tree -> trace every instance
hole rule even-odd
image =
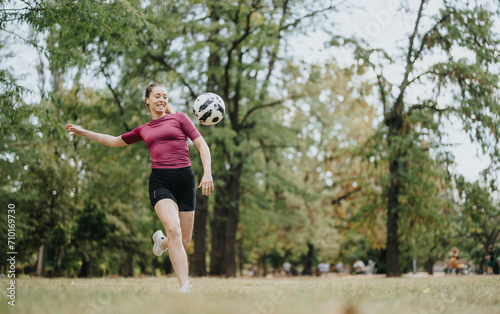
[[[388,166],[385,189],[387,221],[387,276],[397,276],[401,275],[400,262],[401,223],[409,219],[408,212],[418,216],[424,209],[421,203],[410,203],[412,186],[423,184],[425,177],[419,176],[426,168],[419,168],[426,159],[433,158],[433,153],[442,149],[440,142],[444,120],[455,117],[462,123],[463,131],[469,133],[471,140],[477,141],[494,162],[499,159],[499,126],[500,110],[497,88],[498,84],[499,42],[498,34],[493,31],[494,17],[499,8],[496,4],[484,5],[445,1],[437,14],[429,16],[425,13],[430,1],[421,0],[417,10],[413,29],[408,38],[408,43],[401,67],[402,79],[397,83],[386,74],[386,65],[394,64],[397,59],[380,49],[371,49],[359,41],[334,39],[334,43],[354,43],[355,59],[363,61],[361,68],[371,70],[375,77],[379,101],[383,108],[384,119],[380,126],[378,137],[384,147],[382,159]],[[426,91],[411,99],[409,93],[422,89]],[[446,94],[454,95],[451,101],[444,98]]]
[[[2,135],[0,154],[0,172],[2,176],[0,193],[3,199],[15,205],[18,209],[16,229],[16,242],[18,246],[24,248],[18,256],[21,263],[29,262],[31,254],[38,252],[38,261],[37,273],[43,275],[45,268],[46,246],[57,237],[51,232],[55,229],[63,232],[65,223],[71,220],[71,214],[66,213],[65,209],[71,201],[69,196],[71,191],[65,184],[76,181],[71,177],[74,173],[67,160],[60,158],[65,152],[59,147],[57,142],[62,132],[57,130],[52,110],[47,106],[48,100],[42,98],[37,109],[25,101],[36,94],[32,88],[21,87],[19,83],[14,77],[10,68],[0,69],[0,131]],[[0,44],[3,60],[9,60],[12,55],[2,48],[8,47],[12,39],[7,30],[8,23],[12,17],[2,10],[0,29],[3,40]],[[59,260],[61,251],[57,251],[54,260]],[[12,10],[14,17],[18,14],[18,10]],[[0,8],[4,9],[4,3]]]
[[[495,245],[500,236],[500,208],[497,200],[495,201],[493,197],[497,191],[496,184],[494,180],[483,182],[478,181],[474,182],[467,182],[463,176],[458,176],[456,180],[457,189],[459,193],[459,207],[457,208],[460,214],[459,233],[463,235],[465,238],[472,237],[476,243],[480,243],[482,247],[476,261],[481,266],[481,270],[484,270],[485,262],[484,256],[488,255],[488,249],[489,245]]]
[[[371,87],[361,82],[352,87],[353,75],[351,69],[341,69],[334,63],[321,64],[293,66],[285,74],[288,79],[287,85],[294,93],[304,95],[299,99],[287,102],[284,108],[275,108],[272,115],[276,122],[262,126],[258,131],[259,143],[255,144],[248,168],[253,171],[243,177],[245,182],[252,182],[253,188],[245,193],[242,201],[241,238],[245,261],[264,267],[266,259],[271,261],[274,267],[280,267],[284,260],[304,265],[304,273],[312,274],[312,267],[319,261],[334,262],[339,250],[339,244],[346,235],[343,226],[348,215],[357,211],[360,199],[365,192],[362,188],[366,169],[359,151],[361,146],[373,132],[372,123],[375,116],[374,108],[368,105],[363,97]],[[259,117],[268,113],[260,112]],[[266,274],[264,269],[260,274]]]
[[[278,71],[286,67],[289,60],[282,52],[286,44],[286,38],[306,27],[304,22],[337,8],[332,4],[327,4],[322,1],[309,2],[301,1],[242,1],[235,2],[208,1],[205,5],[197,1],[186,1],[166,3],[154,1],[145,6],[139,1],[99,3],[64,1],[54,1],[40,4],[40,9],[25,18],[37,29],[49,30],[48,49],[57,67],[90,65],[95,60],[99,61],[98,72],[107,79],[107,85],[114,95],[124,126],[130,126],[130,110],[141,111],[139,104],[123,100],[125,98],[142,98],[140,91],[148,84],[143,81],[154,80],[166,82],[170,90],[179,89],[177,93],[187,107],[199,93],[209,88],[220,94],[226,100],[227,116],[218,127],[226,128],[224,132],[206,131],[206,137],[219,151],[214,151],[217,162],[213,167],[219,183],[211,226],[212,233],[211,274],[234,276],[236,272],[236,239],[239,219],[242,183],[241,178],[245,170],[253,130],[267,122],[255,119],[255,113],[283,104],[286,99],[295,99],[298,95],[286,95],[278,90],[285,89]],[[121,71],[112,72],[117,65]]]
[[[132,274],[141,237],[139,230],[143,229],[143,223],[151,219],[151,214],[144,215],[142,208],[147,208],[147,199],[143,198],[142,190],[146,180],[145,172],[140,171],[140,167],[134,167],[131,162],[147,164],[147,155],[138,153],[146,150],[140,144],[109,157],[110,149],[89,143],[81,139],[68,140],[63,130],[64,124],[70,121],[81,123],[86,127],[104,133],[119,134],[130,130],[127,124],[136,111],[128,112],[123,110],[124,104],[108,80],[109,93],[95,92],[81,86],[83,70],[90,63],[95,55],[88,40],[99,34],[109,41],[120,32],[108,34],[116,29],[109,28],[104,25],[117,25],[117,30],[125,25],[138,26],[129,22],[136,16],[126,3],[100,3],[61,1],[43,2],[25,2],[26,8],[15,9],[16,14],[11,14],[19,23],[26,21],[34,30],[35,37],[46,36],[45,45],[40,48],[48,58],[50,71],[52,78],[52,89],[40,90],[40,94],[49,96],[41,103],[30,106],[41,124],[32,127],[39,127],[35,137],[45,136],[38,144],[52,147],[51,143],[57,143],[56,154],[44,159],[42,163],[67,165],[71,170],[70,178],[64,178],[65,190],[56,192],[65,197],[72,195],[64,207],[65,213],[73,213],[72,221],[76,217],[81,217],[85,202],[91,200],[93,205],[106,209],[106,219],[111,220],[116,227],[110,239],[92,240],[94,244],[104,244],[111,249],[104,252],[113,256],[119,263],[130,264],[128,273]],[[77,244],[80,235],[73,229],[71,221],[60,221],[54,230],[62,226],[65,235],[73,240],[72,245]],[[74,19],[67,17],[77,13],[80,26],[85,31],[74,37],[65,27],[72,28],[67,22]],[[73,89],[69,91],[65,90],[62,84],[71,68],[77,70],[73,78]],[[57,245],[56,255],[65,250],[64,245],[71,246],[69,242],[53,241],[49,239],[48,245]],[[116,119],[116,112],[124,119],[117,124],[109,124],[110,119]],[[28,141],[24,144],[35,156],[34,143]],[[28,172],[21,182],[22,186],[28,186],[30,179]],[[33,228],[47,228],[41,221],[33,222]],[[54,186],[54,182],[45,182],[43,187],[48,188]],[[41,186],[36,189],[32,189],[28,195],[40,192]],[[129,45],[118,40],[112,49],[117,48],[116,44]],[[55,174],[59,172],[51,169],[48,174]],[[132,40],[132,35],[128,34],[125,40]],[[87,19],[96,17],[93,24]],[[36,170],[42,171],[42,167],[35,165]],[[15,113],[14,106],[9,106],[10,110]],[[88,259],[82,254],[84,264]],[[59,43],[58,34],[64,39]],[[110,56],[120,57],[119,52]],[[42,30],[50,30],[45,34],[41,34]],[[16,127],[22,127],[23,123],[17,123]],[[55,176],[46,176],[46,181]],[[108,71],[103,74],[109,79]],[[127,182],[127,184],[117,184],[117,182]],[[46,70],[40,65],[42,73]],[[90,269],[84,272],[89,275]]]
[[[238,225],[240,218],[240,207],[242,180],[249,163],[256,131],[265,126],[268,122],[262,116],[270,113],[269,109],[281,105],[288,99],[294,99],[301,97],[288,89],[288,96],[282,96],[287,88],[279,74],[278,69],[286,69],[289,59],[281,53],[286,44],[286,38],[299,30],[301,24],[312,17],[319,16],[324,12],[335,10],[335,5],[326,5],[320,2],[309,2],[307,8],[302,1],[256,2],[240,1],[237,5],[217,6],[218,17],[225,22],[218,30],[222,33],[230,33],[225,37],[214,37],[209,41],[214,45],[220,47],[219,55],[221,59],[221,69],[213,68],[209,70],[220,74],[217,82],[224,98],[228,104],[228,120],[232,136],[231,142],[226,138],[222,143],[224,162],[228,169],[219,169],[225,182],[221,189],[228,194],[216,193],[218,206],[214,208],[214,218],[211,225],[212,231],[211,273],[232,276],[236,275],[236,244]],[[275,91],[282,89],[281,95]],[[266,142],[265,137],[259,140]]]

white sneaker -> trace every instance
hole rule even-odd
[[[153,250],[154,255],[159,256],[161,256],[163,252],[167,251],[169,249],[163,249],[161,245],[161,243],[165,238],[165,237],[161,230],[159,230],[155,232],[152,237],[153,241],[154,241]]]
[[[188,294],[191,293],[191,289],[189,289],[193,286],[189,285],[189,281],[187,281],[184,285],[179,291],[180,293],[184,293]]]

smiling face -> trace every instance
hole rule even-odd
[[[162,116],[166,113],[168,102],[168,97],[166,89],[162,86],[154,86],[148,96],[150,96],[145,98],[146,104],[151,111],[152,115],[158,116],[158,115]]]

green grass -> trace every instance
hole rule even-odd
[[[301,278],[281,279],[238,279],[192,278],[193,292],[190,296],[177,293],[178,286],[176,278],[90,279],[17,279],[16,284],[16,308],[7,305],[6,293],[9,281],[5,279],[0,280],[2,291],[0,298],[0,313],[82,313],[86,314],[97,313],[195,313],[199,314],[210,313],[303,313],[307,314],[326,313],[462,313],[500,313],[500,276],[437,277],[419,278],[374,278],[358,276],[354,277]]]

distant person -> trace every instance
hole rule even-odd
[[[376,264],[373,260],[369,259],[368,264],[367,268],[366,266],[367,271],[369,274],[373,274],[376,273],[376,268],[375,266]]]
[[[114,136],[92,132],[76,125],[68,124],[65,128],[74,135],[80,135],[104,145],[112,147],[118,147],[145,141],[151,155],[151,165],[152,171],[149,178],[149,191],[150,201],[167,234],[166,238],[160,229],[153,234],[153,255],[159,256],[169,248],[169,256],[181,288],[178,292],[187,293],[191,292],[188,277],[188,262],[186,250],[191,240],[193,229],[196,191],[195,178],[191,165],[187,138],[189,137],[199,151],[204,170],[204,174],[198,187],[202,189],[202,195],[208,195],[214,190],[214,186],[211,172],[211,159],[209,147],[191,120],[182,112],[175,113],[168,101],[167,90],[162,84],[154,83],[147,87],[145,94],[145,103],[151,113],[152,121],[139,126],[133,130],[120,136]]]
[[[283,269],[285,272],[285,273],[287,276],[290,275],[291,268],[291,264],[287,261],[283,264]]]
[[[363,261],[358,259],[354,262],[353,266],[355,273],[360,274],[365,274],[366,272],[366,267]]]
[[[320,275],[323,274],[325,274],[329,273],[330,265],[330,264],[325,263],[321,263],[319,264],[318,265],[318,269],[320,273]]]
[[[494,274],[493,270],[496,261],[494,255],[493,245],[490,244],[488,247],[488,255],[486,256],[487,262],[487,274],[490,275]]]
[[[256,276],[255,275],[254,269],[252,265],[251,264],[248,268],[248,275],[252,277],[252,276]]]
[[[343,272],[343,262],[339,261],[341,262],[339,262],[334,266],[335,272],[339,273]]]
[[[451,250],[450,255],[451,255],[450,260],[450,273],[453,274],[457,274],[457,262],[460,258],[459,255],[459,251],[457,247],[453,247]]]

